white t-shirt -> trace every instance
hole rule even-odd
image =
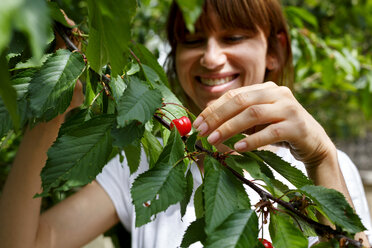
[[[132,201],[130,191],[131,186],[135,178],[140,174],[148,169],[148,164],[144,153],[142,153],[141,162],[138,171],[131,176],[125,159],[121,164],[118,156],[111,160],[96,179],[110,197],[115,207],[120,220],[126,229],[131,233],[132,241],[132,248],[166,248],[179,247],[181,243],[183,235],[190,223],[196,219],[193,204],[193,195],[187,208],[185,216],[181,219],[180,208],[179,204],[172,205],[166,211],[157,214],[155,220],[145,225],[138,228],[135,227],[135,210]],[[338,151],[338,158],[341,170],[343,174],[352,200],[357,213],[360,217],[364,226],[368,229],[365,233],[372,244],[371,225],[371,220],[367,202],[359,173],[356,167],[345,153]],[[293,157],[288,149],[280,148],[277,152],[278,155],[302,171],[306,174],[306,170],[304,164]],[[194,193],[198,186],[202,183],[199,171],[195,165],[191,165],[191,169],[194,179]],[[259,201],[259,197],[253,190],[246,188],[250,198],[252,206]],[[270,240],[268,225],[264,225],[264,238]],[[275,177],[284,183],[290,185],[288,181],[274,171]],[[314,237],[309,239],[309,246],[318,240]],[[202,247],[199,242],[189,246],[193,248]]]

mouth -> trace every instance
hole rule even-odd
[[[228,83],[232,81],[238,77],[238,74],[235,74],[233,75],[221,77],[205,77],[197,76],[196,78],[198,82],[204,85],[209,86],[216,86]]]

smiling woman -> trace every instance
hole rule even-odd
[[[259,238],[271,241],[276,248],[305,248],[319,241],[316,235],[330,236],[362,245],[350,237],[361,238],[365,245],[369,245],[367,237],[372,238],[370,217],[359,175],[350,159],[336,148],[322,127],[298,102],[291,91],[291,51],[288,33],[279,0],[205,0],[202,13],[195,25],[195,33],[187,31],[180,8],[175,0],[171,8],[167,26],[169,43],[171,44],[170,69],[175,74],[174,89],[184,94],[199,114],[193,124],[196,131],[188,137],[181,138],[174,127],[170,132],[153,121],[158,120],[168,128],[175,126],[183,136],[191,130],[191,122],[185,116],[189,113],[178,104],[175,96],[159,81],[166,82],[164,73],[149,52],[138,44],[131,45],[131,57],[125,57],[127,32],[118,18],[121,12],[135,7],[138,1],[118,1],[123,5],[108,18],[107,13],[119,2],[107,1],[88,1],[90,16],[90,33],[87,59],[79,53],[61,50],[52,55],[33,78],[24,78],[30,85],[33,112],[39,110],[35,100],[47,98],[43,86],[50,72],[62,70],[62,76],[49,84],[60,90],[66,84],[63,80],[70,75],[71,105],[64,99],[65,108],[54,109],[61,97],[60,91],[53,91],[53,99],[43,101],[46,110],[37,116],[47,120],[27,129],[1,196],[0,207],[0,243],[5,247],[80,247],[120,221],[130,233],[133,248],[181,247],[260,247]],[[89,71],[86,93],[85,109],[65,121],[66,111],[82,103],[82,84],[73,84],[89,65],[97,72],[102,73],[101,66],[109,62],[113,73],[97,85]],[[33,196],[43,188],[41,195],[87,184],[76,193],[40,215],[41,199]],[[293,220],[277,211],[277,202],[310,223],[308,232],[302,233]],[[317,207],[340,231],[313,221]],[[165,107],[174,104],[179,112],[170,118]],[[55,61],[66,57],[60,70]],[[121,75],[121,62],[125,63],[125,74]],[[155,135],[161,135],[164,148]],[[251,187],[247,190],[237,178]],[[320,218],[320,222],[330,224],[326,218]],[[110,39],[106,39],[107,30],[112,32]],[[317,232],[320,226],[327,234]],[[266,223],[270,213],[270,225]],[[115,32],[120,29],[122,36]]]
[[[182,17],[182,13],[176,4],[172,4],[167,28],[168,40],[171,46],[168,62],[169,72],[172,76],[172,71],[178,73],[178,82],[173,75],[172,87],[178,92],[179,82],[186,91],[186,99],[191,97],[193,102],[204,101],[199,108],[204,108],[209,101],[222,95],[222,92],[245,85],[249,85],[271,80],[280,85],[285,85],[292,89],[292,56],[288,37],[287,25],[278,1],[237,1],[206,1],[201,16],[196,23],[194,34],[188,31]],[[194,68],[198,65],[194,61],[200,62],[199,68]],[[197,99],[197,93],[204,100]]]

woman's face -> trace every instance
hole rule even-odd
[[[216,17],[212,15],[212,20],[214,27],[214,31],[205,31],[196,29],[195,33],[191,33],[187,35],[185,41],[178,44],[176,50],[176,68],[179,81],[182,87],[186,93],[200,109],[203,109],[226,92],[232,89],[263,82],[265,73],[267,59],[267,42],[263,32],[253,33],[249,31],[236,29],[222,29]]]

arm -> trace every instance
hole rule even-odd
[[[348,192],[338,163],[337,152],[335,146],[320,125],[298,102],[288,88],[284,87],[280,87],[271,82],[238,88],[226,93],[207,107],[199,116],[194,123],[194,127],[200,131],[200,135],[205,136],[209,136],[208,140],[212,145],[217,145],[238,133],[247,133],[247,137],[235,144],[235,149],[240,152],[261,148],[273,144],[278,144],[287,146],[295,158],[301,161],[305,164],[309,177],[313,180],[316,185],[320,185],[337,190],[344,194],[349,203],[353,205]],[[368,244],[366,240],[364,244]]]
[[[22,141],[3,190],[0,202],[0,243],[5,247],[77,247],[87,242],[119,221],[111,200],[99,185],[94,182],[56,206],[47,211],[40,216],[41,199],[32,197],[41,190],[41,183],[40,172],[47,159],[47,151],[57,137],[59,128],[64,120],[63,114],[48,122],[39,124],[33,128],[27,130]],[[80,83],[78,83],[69,109],[76,107],[81,103],[83,98]]]

